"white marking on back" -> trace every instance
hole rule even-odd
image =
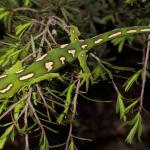
[[[43,60],[47,55],[48,54],[45,54],[43,55],[37,59],[35,60],[38,61]]]
[[[103,41],[103,39],[99,39],[94,42],[96,44],[97,44]]]
[[[83,42],[85,41],[82,39],[78,41]]]
[[[134,33],[138,31],[136,30],[131,30],[127,31],[127,33]]]
[[[19,80],[25,80],[33,77],[34,75],[34,73],[30,73],[30,74],[25,75],[19,78]]]
[[[68,53],[72,55],[74,58],[75,56],[76,50],[68,50]]]
[[[81,46],[83,49],[87,47],[89,45],[86,44]]]
[[[66,48],[64,47],[68,46],[68,44],[64,44],[59,46],[61,47],[59,48]]]
[[[9,84],[7,87],[1,90],[0,89],[0,93],[4,93],[10,90],[10,89],[13,85],[14,84]]]
[[[60,57],[60,60],[62,64],[65,64],[65,57]]]
[[[150,32],[150,29],[142,29],[139,31],[144,32]]]
[[[108,35],[108,38],[112,38],[117,36],[122,34],[120,33],[122,32],[117,32],[113,34],[112,33],[109,37]]]
[[[45,62],[45,67],[47,70],[48,73],[51,69],[52,71],[53,65],[55,63],[51,62],[47,62],[46,64]]]
[[[3,75],[2,76],[1,74],[0,79],[6,77],[8,75],[5,74]]]
[[[15,73],[20,73],[24,71],[24,69],[22,69],[18,71]]]

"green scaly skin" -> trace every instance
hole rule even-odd
[[[65,45],[62,45],[61,47],[53,49],[50,51],[45,55],[40,58],[40,60],[36,61],[32,64],[19,73],[14,73],[0,76],[0,99],[4,99],[12,97],[14,94],[22,88],[29,85],[51,78],[53,78],[53,76],[51,76],[51,73],[57,73],[59,69],[65,65],[65,64],[70,63],[76,59],[81,51],[85,51],[87,52],[92,48],[97,45],[103,44],[104,43],[115,38],[132,34],[142,33],[146,33],[150,32],[150,27],[146,26],[134,26],[136,27],[121,28],[110,31],[96,36],[90,39],[87,39],[83,41],[79,41],[77,40],[76,42]]]

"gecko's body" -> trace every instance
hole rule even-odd
[[[83,51],[88,51],[95,46],[96,46],[120,36],[125,36],[129,34],[142,33],[146,33],[150,32],[150,27],[146,26],[142,26],[144,27],[136,27],[122,28],[114,30],[101,34],[90,39],[83,40],[81,41],[77,41],[73,43],[67,44],[62,45],[58,48],[53,49],[39,58],[32,64],[26,68],[11,74],[4,74],[0,76],[0,99],[4,98],[8,98],[14,95],[18,90],[27,85],[31,85],[32,84],[49,78],[49,74],[51,73],[55,73],[59,68],[63,67],[66,63],[70,63],[77,58],[80,52]]]

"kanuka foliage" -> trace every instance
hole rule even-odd
[[[57,133],[50,125],[52,123],[59,125],[69,122],[70,128],[66,144],[66,149],[76,149],[74,140],[75,136],[72,135],[73,122],[76,114],[77,100],[78,94],[82,94],[79,89],[85,85],[85,90],[88,91],[89,85],[98,79],[102,81],[107,79],[112,82],[116,90],[117,94],[116,112],[120,114],[120,119],[132,126],[131,130],[126,139],[128,143],[132,142],[135,135],[137,132],[139,140],[141,137],[142,125],[141,127],[142,119],[141,112],[143,98],[143,94],[138,98],[126,103],[126,99],[114,83],[114,77],[118,71],[131,71],[135,74],[130,77],[124,85],[126,93],[137,82],[140,76],[142,76],[142,88],[144,90],[146,75],[148,75],[147,66],[148,61],[145,56],[143,67],[134,73],[136,68],[132,68],[112,65],[111,58],[104,60],[103,55],[107,58],[107,54],[112,51],[106,44],[102,47],[97,46],[110,40],[116,46],[118,46],[118,50],[121,54],[125,43],[134,49],[132,42],[143,45],[143,41],[146,41],[146,34],[139,34],[132,36],[128,36],[129,34],[140,33],[149,33],[149,20],[146,16],[149,12],[150,1],[138,1],[126,0],[122,1],[108,0],[98,0],[93,2],[93,0],[82,1],[76,0],[22,0],[7,0],[5,1],[0,1],[0,19],[3,24],[6,33],[1,41],[0,56],[0,63],[2,75],[0,81],[0,96],[1,100],[0,109],[1,119],[11,112],[12,121],[3,125],[6,129],[0,138],[1,143],[0,148],[3,148],[10,135],[12,142],[15,138],[15,133],[25,134],[26,149],[30,143],[28,139],[30,133],[38,129],[41,134],[40,141],[40,149],[48,150],[50,145],[46,132],[47,129],[52,132]],[[96,45],[94,49],[97,55],[90,53],[91,61],[87,61],[87,51],[91,50]],[[58,70],[67,64],[71,63],[70,67],[63,70]],[[62,107],[62,113],[58,114],[56,110],[57,106]],[[130,114],[134,111],[133,118],[130,122],[127,114]],[[24,120],[24,127],[20,126],[19,121],[22,117]],[[139,27],[127,28],[133,25],[141,26],[146,25],[145,27]],[[58,84],[64,86],[63,90],[60,90]],[[42,105],[43,111],[36,108]],[[77,57],[79,62],[72,63]],[[46,79],[49,82],[38,83]],[[115,28],[120,28],[116,30],[105,32]],[[30,124],[29,119],[32,119],[32,125]],[[98,33],[105,33],[99,35],[95,37]],[[52,115],[57,119],[52,119]],[[71,24],[77,25],[72,26]]]

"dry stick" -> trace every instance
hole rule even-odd
[[[67,143],[65,142],[60,144],[54,145],[49,146],[50,149],[58,148],[63,146]]]
[[[38,50],[32,53],[27,56],[21,61],[22,63],[32,56],[34,57],[36,53],[37,54],[38,53],[39,54],[41,50],[40,47]],[[34,36],[34,40],[36,40],[42,36],[45,32],[45,30],[43,31],[35,37]],[[31,45],[31,43],[28,43],[28,45]],[[40,25],[43,26],[43,24]],[[46,25],[45,24],[45,26],[46,26]],[[43,44],[44,44],[44,43],[43,42]]]
[[[7,109],[7,111],[0,116],[0,120],[4,117],[11,111],[15,108],[13,107],[15,107],[21,102],[25,100],[28,96],[29,95],[25,95],[22,99],[15,103],[16,104],[11,105],[9,109]]]
[[[47,103],[42,93],[40,86],[37,84],[36,85],[38,93],[39,91],[40,97],[41,97],[43,101],[47,112],[48,118],[50,121],[51,119],[47,105]],[[52,111],[53,111],[53,110],[52,109]]]
[[[64,107],[65,105],[53,100],[51,100],[48,98],[46,98],[47,100],[53,103],[58,105],[59,106]]]
[[[25,150],[29,150],[29,143],[28,134],[25,134]]]
[[[145,86],[146,81],[146,77],[148,62],[149,58],[150,46],[150,34],[148,37],[147,49],[146,50],[145,56],[143,69],[141,70],[143,70],[142,79],[141,96],[140,94],[140,103],[139,112],[143,111],[142,110],[144,96]]]
[[[43,31],[43,28],[47,25],[43,22],[45,22],[44,18],[43,20],[39,21],[40,26],[39,29],[39,33]]]
[[[98,63],[101,63],[99,64],[105,68],[101,61],[99,57],[98,57],[93,53],[92,52],[88,54],[93,57]]]
[[[76,91],[75,92],[75,96],[74,96],[72,104],[73,104],[73,109],[72,113],[70,126],[67,140],[65,148],[65,150],[68,150],[69,144],[72,137],[73,123],[72,122],[75,117],[76,111],[77,107],[76,109],[77,105],[77,100],[79,92],[80,86],[80,78],[77,83]]]
[[[73,135],[72,136],[72,137],[83,141],[89,141],[90,142],[94,140],[91,139],[80,137]]]
[[[47,44],[49,49],[52,49],[52,47],[50,43],[46,37],[45,39],[44,39]]]
[[[24,125],[26,129],[28,126],[28,102],[25,108],[24,119]],[[28,133],[26,133],[25,136],[25,150],[29,150],[29,144]]]
[[[27,55],[29,56],[25,58],[27,59],[28,58],[33,55],[37,53],[38,51],[38,56],[36,57],[40,57],[41,55],[41,47],[43,47],[44,43],[44,42],[46,38],[47,33],[49,33],[50,36],[52,40],[56,43],[55,39],[53,38],[49,30],[50,20],[51,19],[49,19],[44,30],[45,31],[42,31],[39,35],[34,38],[34,39],[38,39],[41,35],[42,36],[41,43],[40,41],[40,46],[37,52],[35,53],[35,52],[29,55]],[[50,113],[49,115],[47,104],[45,99],[38,85],[39,84],[36,84],[38,91],[43,101],[47,111],[48,117],[50,120]],[[30,106],[34,111],[35,111],[33,107],[31,107],[32,105],[31,103]],[[38,117],[37,116],[35,112],[35,114],[36,120]],[[38,120],[39,125],[41,125],[40,121],[38,118],[39,121]],[[43,128],[44,127],[40,126],[43,131],[42,127]],[[25,59],[23,60],[24,62],[25,60]]]
[[[43,133],[46,134],[42,124],[39,119],[37,114],[36,113],[36,112],[31,102],[31,101],[32,87],[31,89],[30,87],[29,92],[29,96],[27,101],[36,119],[38,124],[40,127]]]
[[[14,122],[13,123],[16,125],[16,123],[21,117],[24,113],[27,107],[28,107],[28,103],[26,103],[26,105],[19,115],[17,119],[12,121]],[[20,101],[19,102],[20,104]]]
[[[56,22],[56,24],[60,26],[62,29],[66,31],[66,33],[70,33],[69,32],[67,28],[68,25],[65,23],[65,21],[60,18],[56,16],[51,16],[51,18],[53,18]]]
[[[112,82],[112,83],[117,94],[121,94],[119,90],[114,81],[113,79]]]
[[[22,11],[27,11],[36,12],[36,13],[40,11],[37,10],[32,8],[26,7],[21,7],[13,9],[13,12]]]
[[[57,43],[55,39],[51,33],[49,29],[49,27],[51,23],[51,18],[49,18],[46,29],[47,29],[47,32],[50,37],[55,44],[57,45]],[[46,39],[46,38],[45,37],[45,39]]]
[[[94,59],[98,61],[98,62],[106,72],[107,72],[107,71],[106,67],[102,64],[102,62],[99,57],[98,58],[95,54],[91,53],[90,54]],[[117,93],[118,95],[120,92],[113,79],[111,79],[113,85],[115,90]]]
[[[39,50],[36,51],[30,54],[23,59],[21,60],[21,64],[22,63],[32,56],[33,56],[38,53],[39,53]]]
[[[34,37],[34,40],[36,40],[43,35],[45,31],[44,28],[45,28],[47,24],[44,23],[45,20],[44,19],[41,21],[36,20],[33,22],[40,24],[39,30],[39,34]]]
[[[45,30],[43,30],[43,31],[39,33],[39,34],[34,37],[34,41],[35,40],[42,36],[45,32]]]
[[[39,52],[38,52],[38,55],[37,58],[39,58],[41,55],[42,48],[40,48],[44,46],[44,42],[46,38],[46,36],[49,29],[49,25],[50,25],[49,21],[48,21],[44,30],[41,35],[42,36],[42,38],[40,43],[40,46],[38,50]],[[48,114],[48,119],[50,119],[50,115],[48,109],[46,101],[41,91],[38,84],[36,84],[37,89],[39,91],[39,93],[43,101],[47,111],[47,114]],[[43,35],[43,36],[42,35]],[[36,38],[37,38],[37,37]]]
[[[99,62],[103,69],[107,72],[107,70],[105,66],[103,65],[101,61],[95,54],[91,53],[90,54],[91,56]],[[120,92],[113,79],[111,79],[112,81],[112,83],[116,92],[117,92],[118,95]]]
[[[44,46],[44,42],[46,38],[47,33],[50,32],[49,29],[49,27],[51,23],[51,19],[50,18],[47,22],[47,23],[43,32],[42,31],[43,34],[41,35],[43,35],[41,40],[39,49],[40,53],[39,51],[37,58],[39,58],[41,55],[42,48],[40,48]],[[52,40],[54,40],[56,42],[53,37]]]
[[[45,40],[49,46],[50,44],[46,37],[47,33],[50,33],[48,34],[52,36],[50,36],[54,43],[57,44],[55,40],[51,34],[49,30],[50,22],[51,24],[51,19],[49,19],[43,32],[42,33],[43,36],[42,37],[39,49],[39,52],[37,57],[38,59],[41,55],[41,47],[43,47],[44,43]],[[46,101],[42,93],[39,85],[37,83],[36,85],[37,89],[43,101],[46,108],[49,120],[50,120],[51,117],[50,116],[47,105]],[[54,110],[52,109],[51,109],[52,111]]]
[[[52,34],[48,28],[48,33],[53,42],[57,45],[57,43],[54,38]]]
[[[26,105],[19,115],[17,119],[15,120],[12,118],[13,123],[16,127],[18,130],[19,132],[20,128],[18,128],[17,123],[18,121],[24,113],[26,108],[28,104],[26,102]],[[12,115],[12,114],[11,113],[11,115]]]
[[[46,26],[45,22],[44,24],[44,19],[40,21],[34,18],[32,19],[31,19],[33,23],[39,24],[43,26]],[[42,28],[40,28],[39,30],[40,32]]]
[[[33,19],[33,21],[38,23],[42,25],[40,26],[45,26],[45,29],[40,33],[36,36],[35,35],[34,40],[36,40],[42,36],[43,36],[41,40],[40,46],[38,50],[37,51],[32,53],[33,54],[30,54],[21,61],[23,62],[35,54],[38,53],[38,57],[42,56],[41,55],[41,47],[43,47],[44,43],[44,41],[47,42],[48,46],[50,46],[50,44],[47,39],[46,36],[47,32],[48,34],[54,43],[57,44],[57,43],[51,33],[49,29],[49,25],[51,24],[51,18],[55,19],[58,25],[61,27],[68,33],[68,30],[64,27],[67,26],[64,21],[59,18],[55,16],[51,16],[53,17],[50,17],[46,25],[45,23],[44,25],[43,21],[39,22],[38,21]],[[61,22],[60,24],[58,21],[58,20]],[[61,25],[64,24],[64,26]]]
[[[47,23],[44,30],[43,31],[41,35],[40,34],[38,35],[42,36],[41,42],[40,43],[40,47],[38,48],[39,54],[38,52],[37,58],[41,57],[42,48],[44,45],[44,43],[46,36],[48,28],[47,26],[49,26],[48,23],[47,21]]]
[[[108,73],[107,69],[103,64],[100,58],[95,55],[94,53],[90,53],[90,57],[91,55],[101,66],[106,72],[107,73]]]
[[[60,97],[53,93],[53,91],[49,90],[48,89],[48,93],[50,93],[53,97],[57,99],[64,104],[64,102],[65,104],[64,99],[60,98]]]
[[[40,43],[40,47],[38,48],[39,54],[38,52],[37,58],[41,57],[42,48],[44,44],[46,34],[48,33],[46,32],[44,32]]]
[[[14,121],[15,125],[16,123],[21,117],[25,112],[26,108],[27,106],[28,108],[28,103],[26,103],[26,105],[19,115],[18,118]]]

